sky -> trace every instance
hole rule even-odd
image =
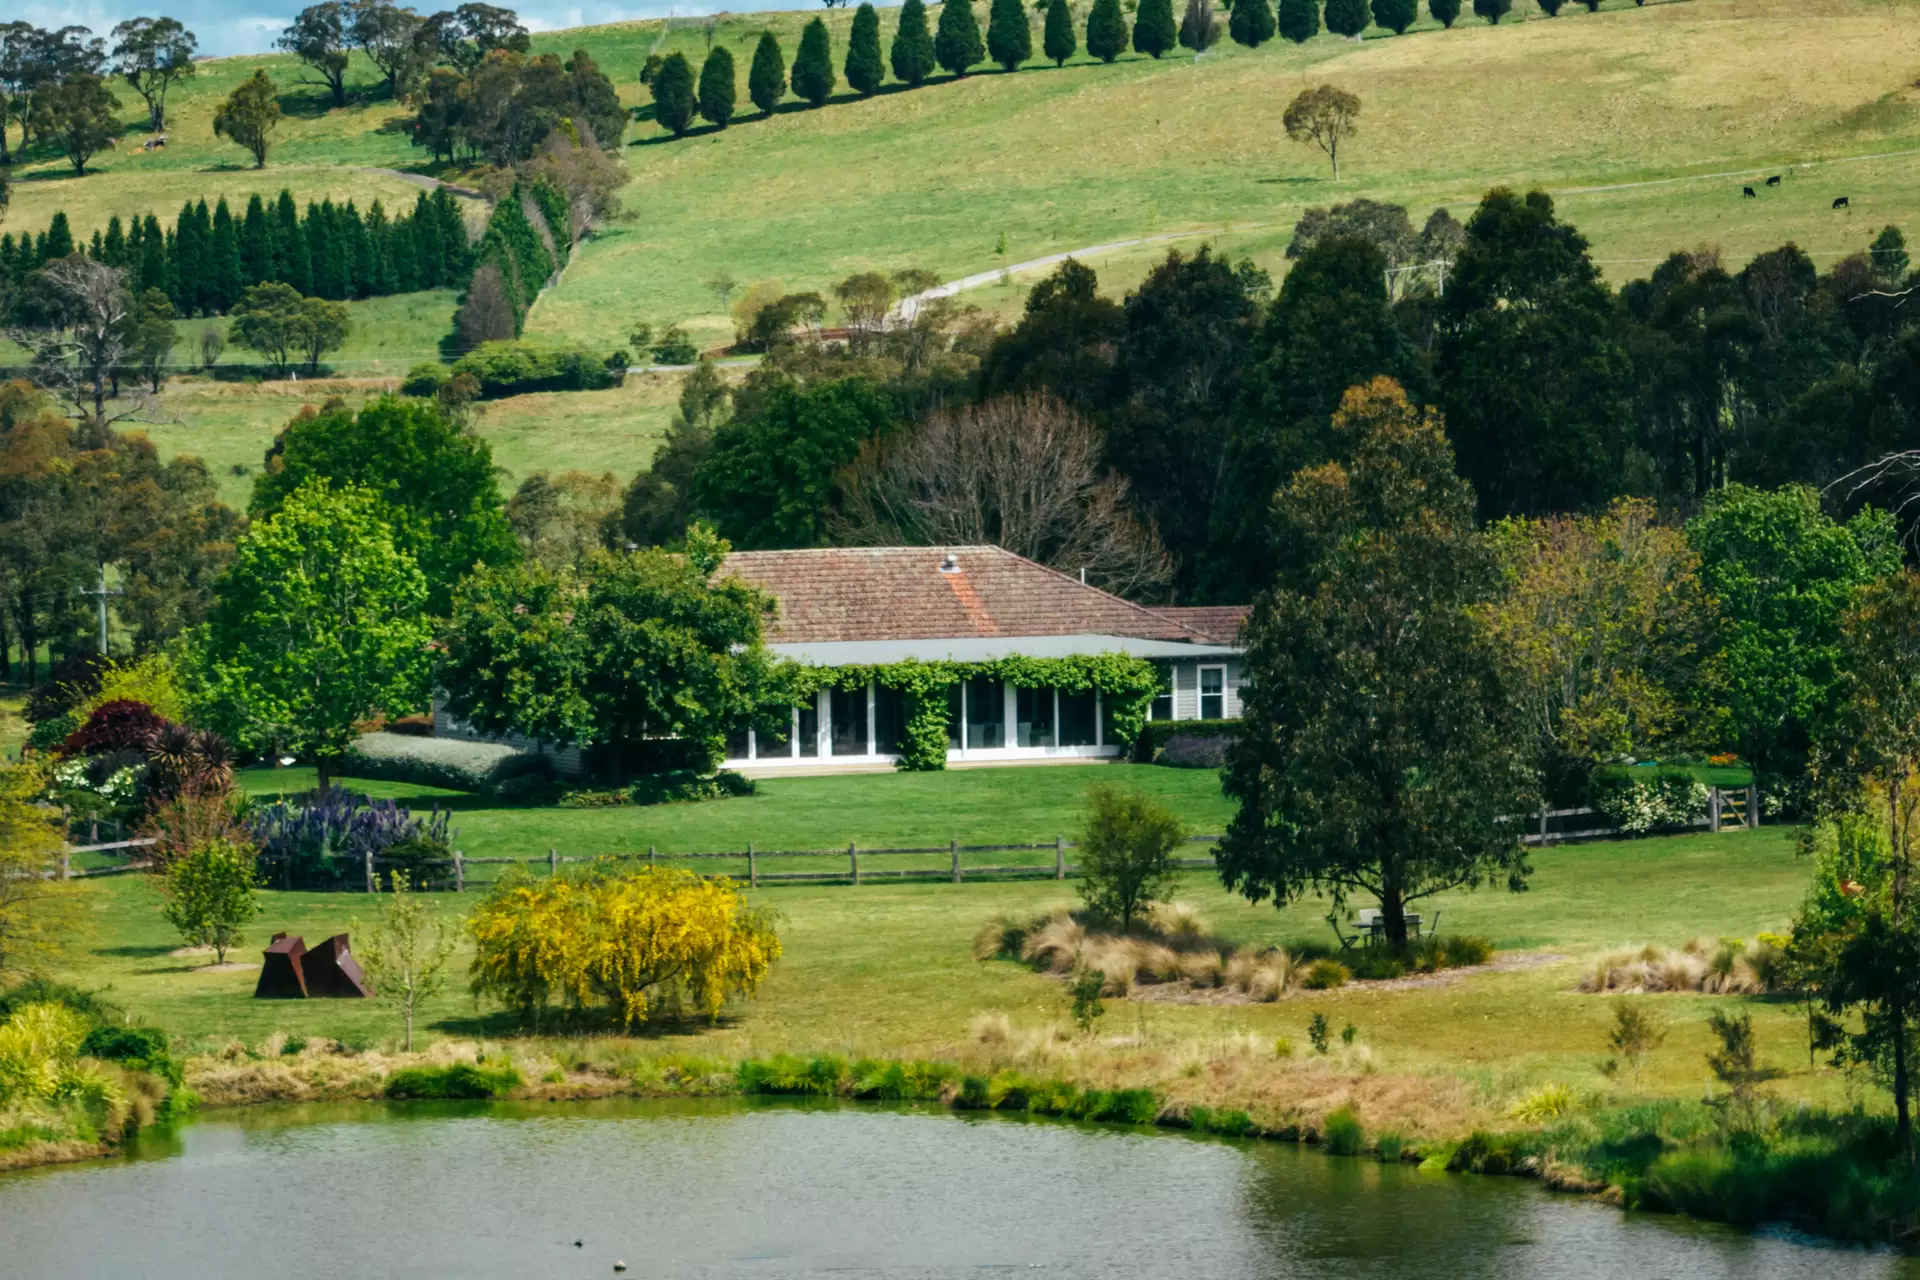
[[[98,35],[106,37],[117,22],[143,14],[168,14],[182,20],[198,37],[200,52],[213,56],[267,52],[281,29],[303,5],[295,0],[198,0],[192,3],[139,4],[116,0],[9,0],[7,16],[48,28],[76,24],[90,27]],[[664,16],[696,16],[729,8],[723,0],[630,0],[626,3],[590,4],[530,0],[513,6],[531,31],[548,30]],[[817,0],[734,0],[734,10],[817,8]],[[452,6],[459,0],[419,0],[411,6],[423,13]]]

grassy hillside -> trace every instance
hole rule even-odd
[[[1920,39],[1892,0],[1702,0],[1644,6],[1608,0],[1597,15],[1573,5],[1551,21],[1524,2],[1497,28],[1467,18],[1449,32],[1424,19],[1405,36],[1219,47],[1205,57],[1032,64],[1010,76],[991,70],[856,102],[843,91],[817,112],[789,103],[768,120],[751,110],[732,128],[673,141],[653,126],[636,73],[654,47],[703,58],[708,36],[698,22],[625,24],[538,35],[540,50],[589,49],[641,116],[629,131],[627,216],[593,236],[531,314],[530,336],[612,348],[637,319],[686,322],[702,342],[723,338],[731,326],[707,280],[718,274],[821,290],[855,270],[927,266],[949,279],[1084,246],[1170,233],[1188,247],[1206,239],[1275,268],[1302,208],[1363,196],[1464,213],[1496,183],[1552,190],[1616,282],[1641,274],[1675,247],[1718,246],[1733,262],[1792,238],[1822,261],[1861,248],[1882,224],[1911,220],[1920,137]],[[288,58],[271,56],[211,62],[173,101],[169,148],[133,153],[144,123],[92,175],[76,180],[57,156],[40,155],[19,167],[9,229],[35,228],[64,206],[83,235],[109,211],[174,210],[184,195],[275,191],[411,202],[419,180],[434,169],[393,125],[400,111],[377,92],[371,67],[356,59],[357,104],[327,113]],[[366,325],[338,370],[386,378],[436,347],[451,299],[357,303]],[[646,457],[665,414],[659,388],[593,405],[570,399],[555,436],[579,440],[592,464],[631,467]],[[175,397],[183,426],[154,433],[230,440],[235,460],[264,441],[309,388],[236,395],[227,387]],[[243,153],[211,136],[211,105],[258,64],[286,86],[288,116],[266,173],[245,170]],[[1287,141],[1280,116],[1298,89],[1324,81],[1358,92],[1366,106],[1335,185],[1318,150]],[[743,85],[753,42],[771,26],[791,54],[809,12],[725,16],[710,34],[735,51]],[[1098,256],[1104,286],[1124,289],[1170,246],[1166,240]],[[969,295],[994,311],[1016,310],[1032,271]],[[1746,200],[1740,186],[1774,171],[1785,181]],[[826,12],[841,59],[849,12]],[[536,428],[525,456],[556,466]],[[516,409],[489,414],[490,434],[523,415]]]

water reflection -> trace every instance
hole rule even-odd
[[[611,1102],[571,1106],[456,1104],[281,1108],[213,1115],[173,1134],[148,1136],[132,1159],[0,1176],[0,1276],[255,1277],[273,1272],[408,1277],[610,1276],[613,1259],[627,1260],[630,1276],[969,1276],[1015,1272],[1062,1277],[1162,1277],[1282,1280],[1309,1277],[1740,1277],[1920,1277],[1915,1262],[1624,1215],[1503,1179],[1449,1177],[1265,1144],[1240,1144],[1028,1120],[867,1108]]]

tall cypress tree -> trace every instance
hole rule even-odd
[[[375,198],[364,219],[366,251],[365,273],[366,291],[369,296],[388,296],[395,292],[393,256],[393,226],[386,214],[380,200]]]
[[[748,87],[750,100],[766,115],[770,115],[784,96],[787,88],[785,60],[777,40],[771,31],[765,31],[760,37],[750,66]]]
[[[273,279],[275,258],[272,227],[262,198],[256,193],[250,198],[240,231],[240,276],[242,288],[250,287]]]
[[[332,207],[330,198],[322,205],[310,200],[301,224],[306,243],[312,283],[311,296],[339,300],[338,273],[338,253],[332,232]]]
[[[141,291],[157,289],[170,294],[168,247],[157,217],[149,213],[144,221],[139,274]]]
[[[732,54],[724,45],[716,45],[708,54],[700,73],[697,96],[699,113],[719,128],[727,128],[735,109],[737,98],[736,72]]]
[[[239,302],[242,284],[239,228],[232,216],[226,200],[221,197],[212,218],[208,257],[210,310],[226,312]]]
[[[685,134],[694,120],[697,106],[694,77],[690,64],[683,53],[676,51],[667,56],[655,73],[650,87],[654,105],[655,122],[669,130],[677,137]]]
[[[337,226],[344,246],[347,263],[347,296],[356,298],[370,296],[372,292],[372,248],[367,227],[353,200],[349,199],[346,205],[337,211]]]
[[[1326,0],[1325,23],[1329,32],[1348,38],[1359,37],[1370,23],[1370,14],[1367,0]],[[1546,0],[1548,4],[1556,0]]]
[[[464,285],[471,268],[472,252],[463,215],[452,194],[442,187],[435,190],[431,199],[437,225],[436,247],[441,256],[441,264],[437,278],[439,286]]]
[[[125,270],[131,265],[124,227],[118,214],[110,216],[103,242],[101,260],[112,266]]]
[[[1475,14],[1483,19],[1491,25],[1496,25],[1510,11],[1512,0],[1473,0],[1473,9]]]
[[[1135,51],[1147,54],[1156,60],[1176,46],[1178,31],[1172,8],[1172,0],[1140,0],[1131,39]]]
[[[1031,29],[1023,0],[992,0],[986,37],[988,55],[1006,71],[1012,71],[1032,55]]]
[[[934,42],[934,52],[938,64],[956,77],[963,76],[986,57],[978,24],[973,12],[971,0],[944,0]]]
[[[1457,20],[1461,11],[1461,0],[1429,0],[1429,12],[1434,19],[1442,24],[1444,28],[1450,29]]]
[[[1107,63],[1114,61],[1127,47],[1129,34],[1126,21],[1118,0],[1096,0],[1088,18],[1086,44],[1088,53]]]
[[[890,53],[891,66],[895,78],[911,86],[918,86],[931,75],[936,65],[933,42],[928,28],[924,0],[907,0],[902,7]]]
[[[1077,51],[1077,36],[1069,0],[1048,0],[1043,31],[1043,54],[1054,62],[1058,68]]]
[[[169,247],[168,261],[170,284],[168,291],[176,309],[182,316],[192,316],[198,309],[199,287],[206,274],[192,202],[184,203],[175,224],[173,237]]]
[[[879,17],[873,3],[863,2],[856,11],[852,23],[848,50],[844,66],[845,77],[851,88],[864,97],[875,93],[884,81],[885,65],[880,43]]]
[[[283,189],[278,198],[275,209],[274,239],[276,252],[276,280],[289,285],[303,295],[311,295],[313,291],[312,262],[304,227],[290,192]]]
[[[425,193],[416,196],[416,202],[409,220],[409,237],[413,258],[411,273],[414,289],[430,289],[438,287],[443,281],[442,253],[440,248],[437,219]]]
[[[1316,35],[1320,28],[1320,13],[1319,0],[1279,0],[1277,27],[1280,35],[1297,44],[1302,43]]]
[[[47,231],[45,251],[41,254],[42,263],[70,256],[74,252],[75,244],[68,218],[64,211],[57,211],[52,217]]]
[[[825,22],[816,16],[804,27],[791,74],[791,86],[794,93],[817,108],[827,101],[838,79],[832,65],[830,39]]]

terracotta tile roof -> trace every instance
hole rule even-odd
[[[779,600],[779,614],[765,635],[770,644],[877,640],[931,640],[967,637],[1027,637],[1095,634],[1208,644],[1213,637],[1179,618],[1138,606],[996,546],[840,548],[734,553],[720,572],[761,588]],[[956,571],[943,572],[942,563],[951,554]]]
[[[1241,627],[1250,610],[1250,605],[1231,606],[1175,607],[1151,607],[1154,613],[1177,622],[1207,637],[1215,643],[1225,645],[1238,644]]]

